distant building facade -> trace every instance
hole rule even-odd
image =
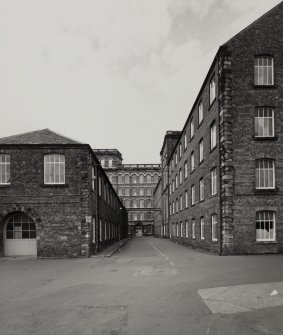
[[[129,234],[146,235],[152,235],[154,232],[154,215],[153,192],[160,176],[160,164],[122,164],[122,154],[116,149],[95,149],[94,152],[107,174],[109,179],[128,212],[128,218]]]
[[[98,160],[89,145],[77,142],[47,129],[8,137],[0,138],[0,256],[20,256],[27,255],[39,257],[87,257],[117,240],[127,235],[127,212],[108,179]]]
[[[219,48],[173,150],[166,156],[164,146],[161,151],[163,193],[168,189],[169,220],[166,215],[166,200],[162,202],[163,223],[166,227],[164,235],[168,232],[171,239],[190,246],[201,248],[223,255],[234,254],[283,253],[283,241],[282,207],[283,199],[283,114],[283,38],[283,1],[271,10]],[[166,168],[169,174],[167,184]]]
[[[154,190],[153,195],[153,205],[155,210],[154,213],[154,234],[156,237],[160,237],[163,236],[162,214],[161,212],[162,202],[162,195],[161,180],[160,178]]]

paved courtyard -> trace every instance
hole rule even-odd
[[[150,335],[159,334],[165,335],[210,334],[221,335],[240,334],[244,335],[255,334],[283,334],[283,255],[239,256],[220,257],[188,248],[163,239],[141,237],[133,239],[119,252],[110,257],[99,256],[88,259],[66,259],[62,260],[50,259],[35,260],[0,258],[0,335],[18,334],[36,335],[47,334],[114,335],[127,334],[131,335],[142,334]]]

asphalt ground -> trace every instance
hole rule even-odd
[[[165,335],[180,334],[248,335],[253,334],[283,334],[283,255],[231,256],[222,257],[191,249],[167,240],[149,237],[131,239],[121,250],[110,257],[97,257],[86,259],[10,259],[4,258],[0,259],[0,334],[57,335],[78,334],[82,335],[159,334]]]

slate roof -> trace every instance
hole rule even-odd
[[[61,135],[47,128],[48,129],[44,129],[36,131],[29,132],[12,136],[4,137],[0,138],[0,145],[3,144],[16,144],[14,145],[21,144],[63,144],[61,145],[68,144],[84,144],[84,143],[76,141],[70,138]]]

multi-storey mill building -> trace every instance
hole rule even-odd
[[[128,218],[129,234],[135,233],[138,235],[150,235],[154,233],[154,212],[153,193],[161,173],[161,166],[158,164],[123,164],[122,154],[116,149],[95,149],[94,151],[114,188],[128,211]]]
[[[283,226],[282,221],[283,187],[283,51],[283,1],[236,35],[220,47],[210,67],[182,130],[170,154],[166,154],[167,135],[161,152],[162,172],[167,169],[168,173],[162,173],[163,182],[165,186],[163,195],[169,204],[169,214],[163,221],[164,228],[172,240],[194,247],[206,249],[222,255],[233,254],[283,253]],[[167,203],[162,202],[162,211],[168,214]]]

